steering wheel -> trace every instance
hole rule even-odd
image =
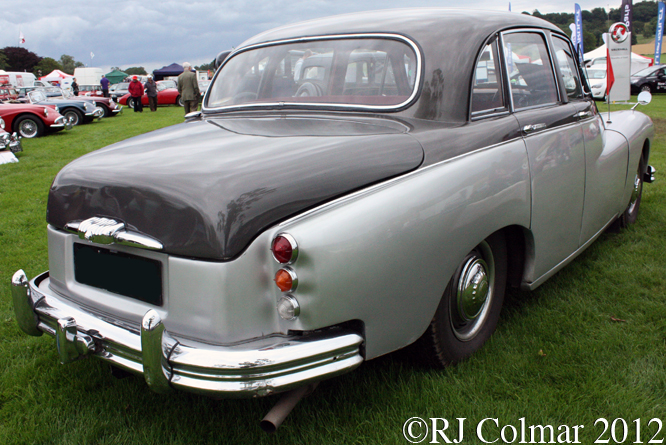
[[[306,82],[301,85],[297,90],[295,94],[296,97],[300,97],[319,96],[321,95],[319,90],[316,85],[310,82]]]

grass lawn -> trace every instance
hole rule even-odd
[[[552,425],[557,435],[569,432],[568,440],[591,445],[599,436],[613,443],[647,443],[656,432],[656,439],[666,439],[666,432],[655,419],[666,422],[666,178],[658,174],[666,171],[666,96],[655,96],[651,105],[638,108],[652,117],[657,129],[650,163],[658,170],[657,183],[645,185],[638,223],[623,232],[603,234],[587,251],[534,292],[510,291],[495,335],[473,358],[442,371],[425,368],[410,361],[409,355],[401,352],[370,361],[351,373],[320,384],[315,393],[301,402],[274,436],[264,434],[257,423],[278,399],[273,397],[250,400],[215,400],[183,393],[165,396],[152,393],[140,376],[116,380],[100,360],[84,360],[60,366],[53,337],[30,337],[21,332],[14,319],[9,285],[12,274],[22,267],[30,278],[47,269],[45,207],[49,186],[58,170],[72,159],[111,143],[183,120],[183,108],[162,107],[155,113],[136,114],[126,108],[124,114],[36,140],[24,140],[19,164],[0,165],[0,418],[0,444],[321,444],[404,444],[403,425],[412,417],[448,419],[454,425],[447,430],[449,440],[458,435],[458,418],[463,418],[463,444],[483,443],[477,438],[477,424],[491,417],[481,429],[487,441],[511,442],[511,428],[506,427],[504,441],[499,430],[509,424],[520,433],[521,417],[527,425]],[[614,437],[597,418],[615,425]],[[629,435],[623,440],[623,421]]]

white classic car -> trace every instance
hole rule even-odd
[[[63,168],[50,188],[47,211],[50,270],[30,280],[20,271],[13,276],[13,298],[18,324],[29,335],[53,335],[63,364],[89,355],[142,376],[155,391],[185,390],[220,397],[261,396],[299,388],[352,370],[366,361],[415,343],[424,358],[441,367],[464,359],[483,345],[497,326],[506,286],[534,289],[572,260],[612,224],[626,225],[636,221],[644,182],[652,182],[654,170],[647,164],[654,132],[651,119],[634,109],[600,117],[569,39],[555,25],[521,14],[435,9],[406,9],[345,15],[289,25],[259,34],[238,47],[224,60],[204,98],[201,112],[189,115],[187,122],[136,137],[88,154]]]

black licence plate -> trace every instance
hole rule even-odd
[[[159,261],[102,248],[74,243],[74,258],[75,278],[77,282],[142,301],[158,306],[162,306],[162,267]]]

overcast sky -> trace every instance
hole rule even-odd
[[[263,1],[241,0],[160,1],[152,0],[125,1],[103,0],[78,0],[56,1],[34,0],[0,0],[0,47],[18,46],[19,32],[25,37],[24,47],[42,57],[51,57],[57,60],[65,53],[88,66],[100,67],[106,71],[113,66],[124,68],[141,65],[150,71],[175,62],[181,64],[186,60],[196,65],[211,62],[220,51],[234,47],[255,34],[284,24],[331,15],[378,9],[427,6],[455,7],[464,4],[466,8],[493,10],[508,10],[509,1],[483,0],[452,1],[448,0],[271,0]],[[550,0],[511,0],[512,11],[568,12],[573,14],[575,1],[569,2]],[[597,7],[618,9],[622,1],[577,0],[583,10]]]

